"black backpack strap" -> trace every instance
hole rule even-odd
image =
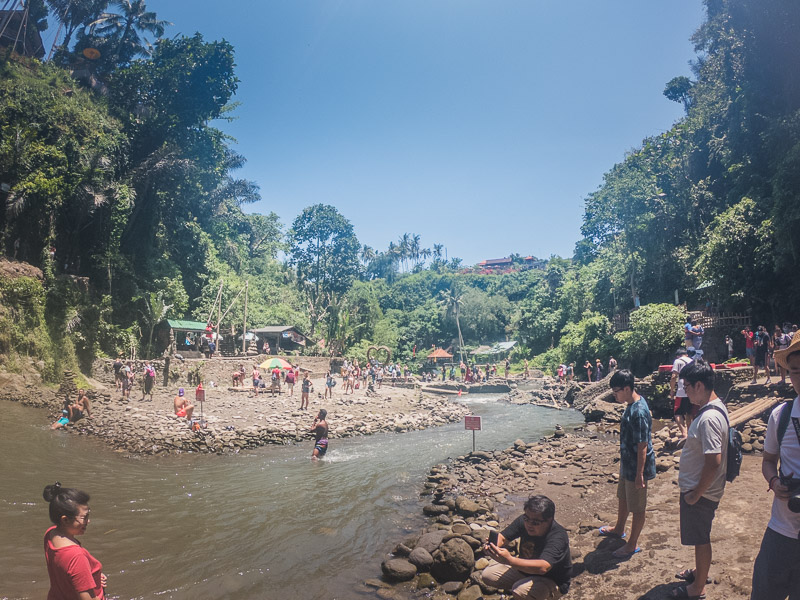
[[[709,403],[709,404],[704,407],[698,412],[697,419],[706,409],[714,409],[720,412],[724,417],[729,428],[730,424],[728,416],[726,412],[721,406],[715,405]]]

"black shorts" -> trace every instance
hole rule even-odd
[[[680,493],[680,522],[681,544],[685,546],[693,546],[709,544],[712,524],[719,503],[702,497],[693,505],[689,505],[684,498],[686,494]]]
[[[766,363],[766,353],[758,352],[756,352],[755,357],[755,366],[760,367],[765,367]]]
[[[676,404],[680,401],[673,413],[677,416],[681,416],[686,415],[691,413],[692,409],[692,405],[688,397],[677,397],[676,400]]]

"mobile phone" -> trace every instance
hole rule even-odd
[[[497,545],[499,540],[498,539],[498,531],[494,530],[493,530],[489,532],[489,536],[488,540],[489,544],[492,544]]]

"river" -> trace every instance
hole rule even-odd
[[[472,450],[472,435],[459,424],[402,434],[384,434],[332,441],[327,458],[315,463],[310,460],[311,444],[263,448],[234,455],[185,455],[131,459],[106,448],[96,439],[51,431],[43,424],[44,412],[14,403],[0,402],[4,417],[0,448],[0,521],[5,542],[0,548],[0,598],[44,598],[49,586],[42,549],[42,534],[48,526],[47,505],[40,496],[44,486],[57,480],[91,493],[92,522],[81,542],[102,562],[109,579],[109,595],[124,598],[200,600],[216,598],[321,600],[363,598],[353,587],[360,581],[380,575],[380,563],[396,542],[423,525],[419,493],[429,467]],[[530,441],[551,433],[556,422],[568,427],[583,423],[579,413],[496,402],[497,396],[465,396],[461,400],[483,419],[483,431],[477,432],[477,449],[506,449],[517,437]]]

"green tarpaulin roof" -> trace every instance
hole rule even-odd
[[[205,331],[206,323],[186,320],[176,320],[168,319],[167,322],[172,329],[192,331]]]

